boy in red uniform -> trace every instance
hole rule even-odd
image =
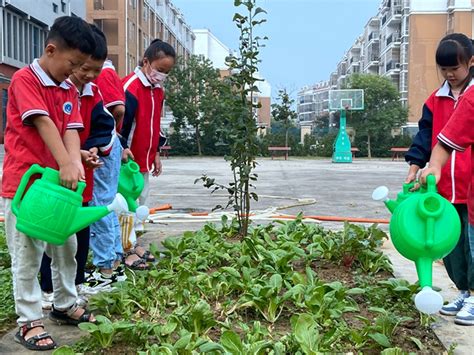
[[[86,186],[83,195],[83,206],[88,206],[92,198],[94,188],[94,169],[99,168],[102,164],[98,159],[98,154],[104,156],[109,154],[114,143],[115,131],[114,119],[109,112],[104,109],[101,94],[98,87],[91,82],[99,74],[104,61],[107,56],[107,46],[104,34],[96,26],[91,25],[96,45],[90,58],[68,78],[78,90],[80,113],[83,120],[84,128],[79,134],[80,139],[82,160],[85,166]],[[77,267],[75,282],[78,293],[79,299],[84,305],[88,294],[97,292],[96,288],[85,287],[85,269],[89,248],[90,229],[87,227],[76,233],[78,246],[76,255]],[[48,309],[46,295],[52,296],[53,288],[51,277],[50,258],[45,254],[41,267],[41,288],[43,292],[43,309]],[[106,286],[101,282],[101,286]]]
[[[9,99],[7,107],[7,124],[5,132],[5,157],[3,167],[2,192],[5,209],[5,224],[8,247],[12,262],[12,266],[14,297],[19,329],[14,339],[30,350],[45,350],[54,348],[57,344],[45,330],[42,322],[41,291],[37,277],[44,250],[52,259],[53,284],[57,291],[54,295],[55,319],[63,323],[76,325],[80,322],[95,321],[92,315],[76,305],[77,292],[74,283],[76,268],[75,256],[77,243],[75,238],[69,238],[63,246],[53,245],[31,238],[15,230],[16,219],[11,210],[11,203],[23,175],[32,164],[59,169],[61,185],[75,190],[78,180],[84,179],[84,171],[81,161],[79,136],[77,131],[84,127],[79,112],[76,88],[66,80],[72,72],[83,64],[92,52],[95,44],[89,25],[80,18],[64,16],[57,19],[51,28],[47,38],[43,54],[30,65],[16,72],[9,87]]]
[[[145,186],[139,199],[140,205],[145,205],[149,192],[149,172],[154,176],[160,175],[162,168],[159,151],[160,141],[160,126],[162,107],[164,99],[163,83],[167,75],[176,63],[176,53],[172,46],[158,39],[154,39],[146,50],[140,66],[122,80],[126,98],[126,107],[124,119],[121,131],[121,140],[124,150],[122,156],[122,160],[134,159],[138,164],[145,180]],[[126,252],[125,264],[129,266],[133,265],[137,266],[137,257],[153,262],[154,257],[142,247],[137,245],[133,250]]]

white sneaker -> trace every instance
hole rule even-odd
[[[450,316],[454,316],[458,314],[458,313],[462,308],[464,304],[464,302],[469,296],[470,298],[470,292],[468,291],[460,291],[457,297],[454,299],[449,303],[443,306],[439,312],[444,315]]]
[[[465,325],[474,325],[474,296],[470,296],[464,300],[464,303],[462,309],[457,313],[455,318],[454,321],[456,324]]]
[[[50,310],[52,309],[54,294],[55,293],[51,292],[50,293],[42,291],[42,300],[41,298],[42,305],[42,309],[45,310]]]

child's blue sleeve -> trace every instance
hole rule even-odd
[[[134,120],[135,120],[135,115],[138,105],[138,100],[133,94],[126,90],[125,95],[125,112],[122,125],[122,128],[120,132],[120,138],[121,144],[124,149],[129,148],[128,145],[129,136],[131,132]]]
[[[82,148],[87,150],[93,147],[97,147],[99,148],[106,147],[111,144],[112,138],[112,133],[115,127],[114,123],[114,119],[112,115],[104,109],[102,101],[100,101],[93,109],[91,115],[91,126],[89,135]]]
[[[432,137],[433,119],[433,115],[431,111],[426,104],[423,107],[422,116],[418,124],[419,128],[418,132],[414,138],[409,150],[405,155],[405,159],[410,165],[414,164],[420,167],[420,168],[424,168],[430,159],[432,148]]]

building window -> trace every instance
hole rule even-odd
[[[66,13],[66,3],[63,1],[61,1],[61,11],[64,13]]]
[[[53,8],[53,12],[55,13],[58,13],[58,5],[54,3],[52,4]]]

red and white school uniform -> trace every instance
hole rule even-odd
[[[438,135],[438,140],[449,147],[458,152],[463,152],[470,148],[474,145],[474,87],[472,86],[464,92],[464,94],[459,101],[455,110],[448,122]],[[470,181],[470,185],[468,195],[469,224],[474,227],[474,155],[471,154],[471,170],[467,175]]]
[[[146,173],[151,171],[160,144],[160,126],[162,109],[164,98],[164,89],[158,84],[152,85],[148,80],[139,67],[137,67],[134,72],[122,79],[123,86],[125,93],[125,114],[121,132],[121,140],[123,148],[130,148],[136,160],[140,167],[141,172]]]
[[[116,72],[115,68],[110,60],[106,60],[103,65],[102,70],[100,74],[95,81],[95,83],[100,89],[102,96],[103,100],[103,104],[105,108],[109,108],[118,105],[125,105],[125,94],[123,88],[122,82],[120,78]]]
[[[455,109],[457,103],[461,98],[463,94],[456,100],[451,93],[451,88],[446,80],[439,90],[434,91],[426,101],[423,107],[422,116],[418,124],[419,130],[412,143],[409,150],[405,155],[405,159],[408,163],[417,165],[422,169],[429,162],[432,150],[438,141],[438,135],[449,120]],[[441,178],[437,185],[438,192],[452,203],[457,204],[466,204],[467,200],[468,188],[470,183],[471,161],[471,149],[469,148],[464,152],[453,152],[449,160],[442,170]],[[474,79],[470,84],[474,85]]]
[[[105,155],[109,154],[115,139],[115,121],[112,115],[104,109],[102,97],[100,92],[98,86],[93,83],[86,83],[83,87],[79,100],[80,108],[80,112],[83,119],[84,129],[79,135],[80,139],[81,149],[88,150],[94,147],[99,148],[100,154]],[[94,179],[94,174],[92,170],[85,167],[86,181],[87,186],[83,194],[83,202],[89,202],[92,198]]]
[[[56,161],[35,127],[32,123],[33,116],[42,115],[48,116],[56,126],[62,138],[67,129],[83,130],[83,125],[81,116],[79,112],[77,90],[70,82],[64,81],[58,85],[52,80],[40,66],[37,59],[32,64],[19,70],[14,74],[8,90],[9,100],[7,106],[7,123],[5,131],[5,156],[3,166],[2,189],[2,197],[13,198],[24,173],[35,163],[45,167],[58,168]]]

